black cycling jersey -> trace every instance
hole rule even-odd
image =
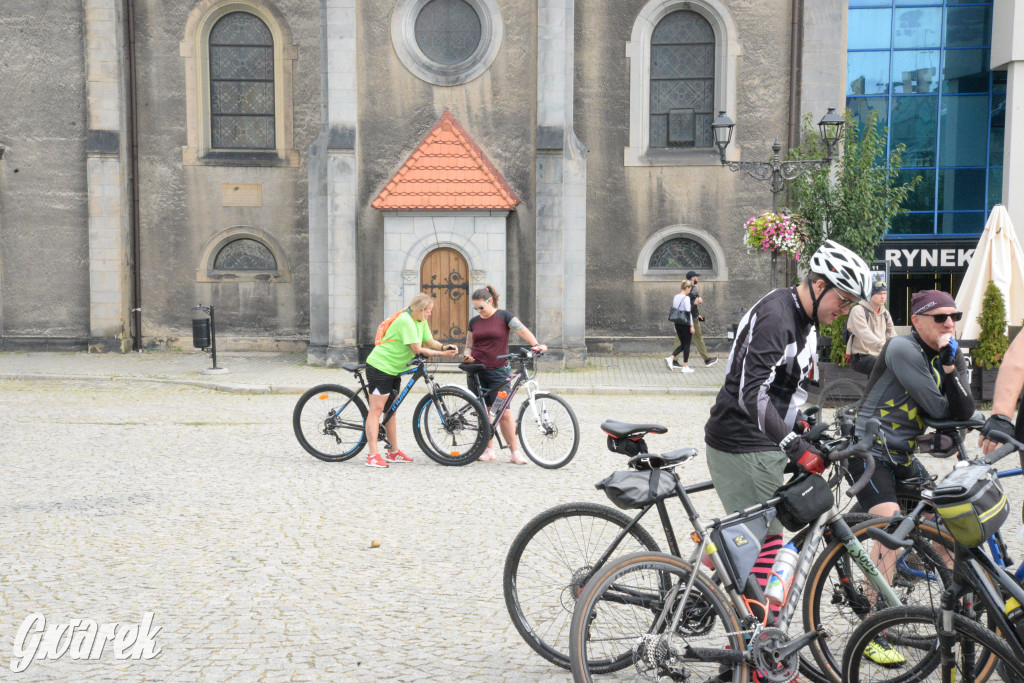
[[[725,382],[718,395],[705,428],[705,440],[708,445],[729,453],[741,453],[779,449],[779,442],[791,432],[799,409],[805,402],[807,392],[803,385],[816,349],[816,334],[813,322],[805,312],[794,288],[777,289],[762,298],[741,320],[729,358]]]
[[[937,353],[925,344],[915,332],[889,339],[883,348],[868,381],[864,402],[858,414],[858,432],[862,432],[865,419],[876,418],[880,421],[880,441],[873,451],[879,455],[885,455],[882,438],[891,455],[906,461],[917,446],[916,440],[925,430],[923,414],[935,419],[969,420],[975,410],[975,404],[967,383],[967,364],[959,349],[954,356],[954,372],[947,374],[943,372]]]

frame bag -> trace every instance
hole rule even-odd
[[[717,551],[722,552],[731,580],[741,593],[760,552],[769,526],[777,514],[775,508],[768,508],[752,515],[718,527],[711,532],[710,537]]]
[[[1006,496],[992,467],[987,464],[977,464],[955,469],[932,490],[922,493],[931,499],[940,517],[956,541],[965,546],[971,547],[980,545],[1001,527],[1008,515],[1009,509]]]
[[[787,530],[794,532],[798,531],[832,508],[834,500],[831,488],[824,478],[815,474],[796,480],[777,489],[774,495],[783,498],[777,507],[779,520]]]
[[[621,509],[637,509],[672,495],[676,492],[676,478],[672,473],[658,469],[639,471],[625,471],[615,472],[595,485],[596,489],[603,490],[609,499]]]

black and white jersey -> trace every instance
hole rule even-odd
[[[802,309],[795,288],[774,290],[754,305],[741,320],[729,358],[725,382],[717,397],[705,427],[705,440],[708,445],[728,453],[741,453],[779,449],[779,442],[790,432],[807,395],[804,383],[816,350],[816,335],[814,323]]]

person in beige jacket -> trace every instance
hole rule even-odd
[[[868,301],[862,301],[849,312],[847,326],[850,336],[846,350],[851,369],[869,376],[878,356],[887,340],[895,336],[895,329],[890,313],[885,307],[887,296],[887,289],[884,281],[876,280],[873,285],[871,297]]]

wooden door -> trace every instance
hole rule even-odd
[[[434,298],[434,307],[430,320],[431,331],[435,340],[444,343],[457,343],[461,349],[466,337],[470,304],[468,277],[468,264],[459,252],[452,248],[442,247],[431,251],[425,258],[421,267],[421,290]]]

